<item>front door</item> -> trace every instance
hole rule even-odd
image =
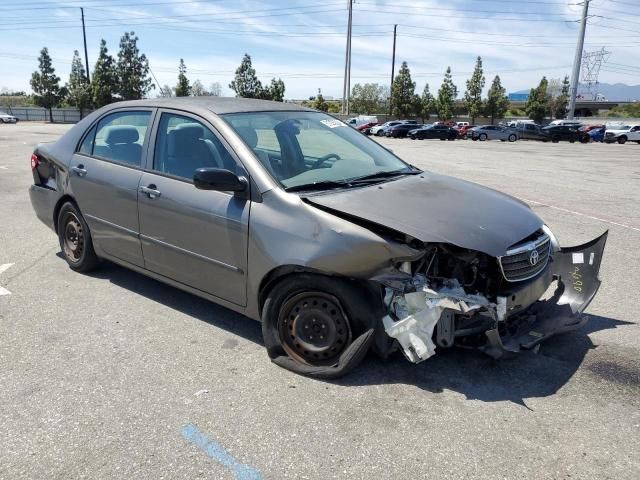
[[[139,184],[142,174],[143,148],[146,144],[152,110],[148,109],[137,111],[120,111],[109,114],[99,120],[86,135],[71,161],[69,174],[71,190],[79,207],[89,226],[96,250],[141,267],[143,263],[139,234],[137,202]]]
[[[248,228],[250,201],[226,192],[198,190],[193,185],[194,170],[202,167],[225,168],[240,174],[245,174],[240,164],[220,137],[203,120],[191,115],[164,110],[160,115],[155,135],[155,142],[150,149],[150,166],[141,178],[139,201],[140,235],[146,269],[241,306],[246,304],[246,279]]]

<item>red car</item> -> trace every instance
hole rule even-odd
[[[374,126],[378,125],[380,123],[374,122],[369,122],[371,123],[366,123],[358,126],[354,128],[359,131],[366,134],[370,134],[369,133],[367,130]]]
[[[475,127],[477,125],[469,125],[460,127],[456,130],[458,131],[458,138],[465,139],[467,138],[467,131],[470,129]]]

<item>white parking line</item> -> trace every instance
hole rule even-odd
[[[8,170],[8,166],[0,166],[0,169],[7,170]]]
[[[4,264],[0,265],[0,275],[11,267],[15,264],[11,263],[9,264]],[[11,293],[10,291],[0,286],[0,296],[10,295]]]
[[[635,231],[640,232],[640,228],[625,224],[597,217],[583,213],[547,204],[537,201],[524,198],[520,198],[525,202],[554,209],[565,212],[581,216],[602,222],[617,226]]]

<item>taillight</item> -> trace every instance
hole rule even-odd
[[[32,171],[36,169],[40,163],[40,161],[38,157],[34,152],[31,156],[31,167]]]

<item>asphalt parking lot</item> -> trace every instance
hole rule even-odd
[[[58,254],[57,238],[33,214],[26,189],[32,181],[28,158],[36,143],[56,140],[69,126],[21,123],[0,126],[0,467],[0,479],[38,478],[193,478],[232,479],[423,478],[640,479],[640,328],[637,315],[640,279],[640,145],[560,144],[382,139],[383,144],[414,165],[497,188],[528,202],[547,222],[565,246],[584,242],[608,229],[610,233],[601,272],[603,286],[588,310],[592,320],[581,330],[550,340],[536,354],[529,352],[500,363],[472,350],[440,354],[419,365],[411,365],[399,354],[385,362],[372,357],[346,379],[328,382],[299,377],[270,363],[262,345],[260,325],[237,314],[109,263],[92,275],[74,274]]]

